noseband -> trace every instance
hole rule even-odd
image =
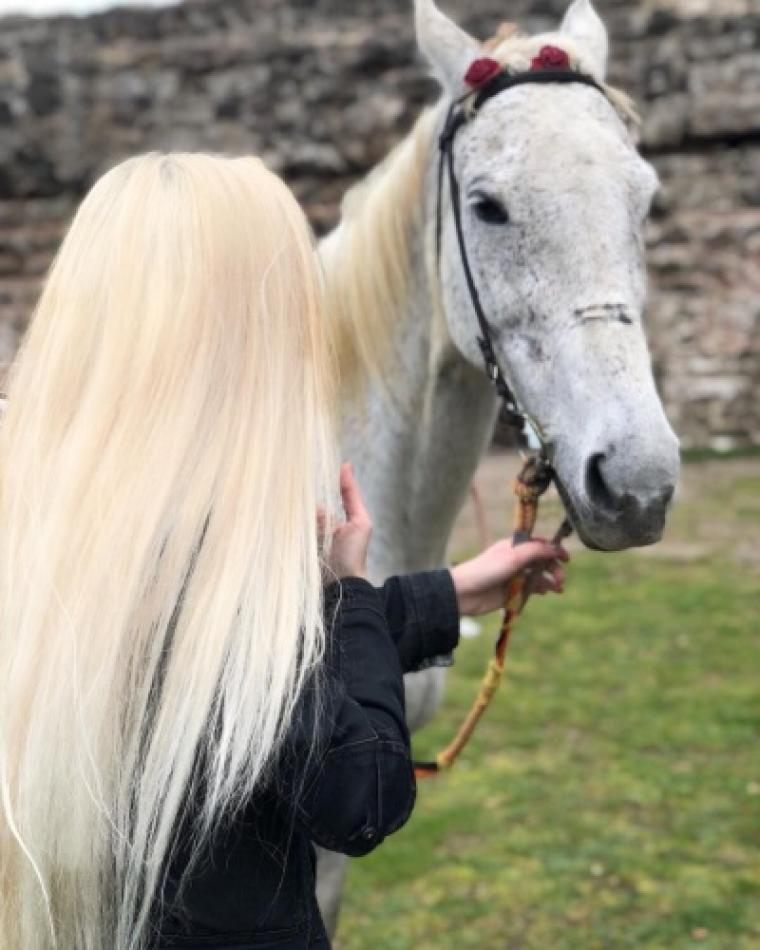
[[[475,117],[486,102],[504,91],[524,84],[571,83],[582,84],[596,89],[606,97],[603,87],[590,76],[571,70],[542,69],[512,75],[504,71],[497,75],[474,94],[454,102],[448,112],[445,124],[439,139],[439,161],[436,216],[436,257],[439,274],[442,247],[443,197],[444,168],[448,169],[449,190],[460,257],[472,305],[479,324],[480,334],[477,339],[484,361],[487,374],[502,402],[501,418],[508,424],[523,431],[528,420],[518,403],[497,360],[492,341],[492,331],[482,306],[468,257],[463,229],[460,191],[454,165],[453,145],[457,132],[469,121]]]

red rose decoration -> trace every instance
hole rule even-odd
[[[477,59],[471,64],[464,78],[466,83],[473,88],[479,88],[503,71],[502,64],[491,58],[486,57]]]
[[[531,70],[554,69],[570,69],[570,62],[568,54],[562,49],[555,46],[548,45],[541,48],[539,55],[531,61]]]

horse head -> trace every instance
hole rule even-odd
[[[630,100],[604,83],[608,45],[606,29],[588,0],[574,0],[557,32],[527,38],[506,30],[485,48],[445,16],[431,0],[416,0],[418,42],[444,92],[443,110],[472,91],[472,84],[498,66],[514,75],[559,64],[593,79],[597,88],[581,82],[532,82],[507,88],[487,100],[458,130],[452,149],[461,204],[461,242],[457,237],[449,190],[443,187],[438,284],[450,340],[468,362],[483,368],[478,329],[460,247],[465,245],[475,287],[489,324],[496,359],[521,405],[541,436],[555,470],[560,491],[579,535],[588,546],[610,551],[659,541],[679,472],[679,444],[667,420],[654,384],[644,325],[646,281],[644,224],[659,181],[653,168],[638,154],[632,130]]]

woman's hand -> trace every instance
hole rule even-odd
[[[330,552],[328,558],[328,566],[335,577],[340,578],[351,576],[366,578],[367,564],[367,554],[373,525],[364,503],[350,463],[344,463],[340,470],[340,490],[346,521],[338,524],[333,528]]]
[[[530,570],[532,575],[530,592],[542,594],[549,592],[561,593],[564,585],[564,572],[560,563],[569,559],[564,547],[552,545],[542,538],[536,538],[513,547],[511,540],[507,539],[495,543],[473,559],[462,563],[451,569],[461,615],[473,616],[488,613],[503,606],[509,581],[523,570]]]

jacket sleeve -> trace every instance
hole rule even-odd
[[[450,665],[452,652],[459,642],[460,618],[457,598],[450,570],[440,569],[392,577],[379,589],[391,636],[396,646],[404,673],[414,672],[432,665]]]
[[[348,578],[325,589],[328,632],[326,656],[318,675],[308,684],[295,709],[276,783],[281,796],[295,805],[297,819],[317,845],[353,856],[365,855],[408,820],[415,800],[416,786],[411,760],[409,735],[405,721],[403,681],[399,653],[389,631],[381,593],[361,578]]]

